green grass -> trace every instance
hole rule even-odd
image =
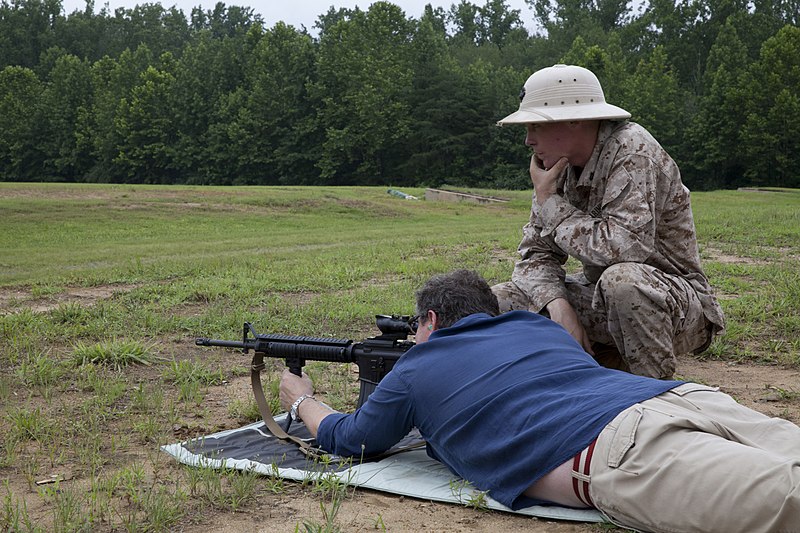
[[[360,338],[377,333],[372,317],[379,313],[413,313],[413,290],[430,275],[462,267],[477,269],[493,284],[510,278],[522,228],[529,214],[529,191],[476,191],[510,199],[510,203],[490,206],[401,200],[378,188],[272,187],[190,187],[0,183],[0,474],[30,488],[40,475],[68,467],[85,485],[80,491],[68,484],[43,495],[49,518],[33,517],[23,490],[0,486],[0,529],[48,530],[57,519],[76,530],[110,525],[118,529],[149,530],[170,529],[209,509],[233,511],[254,505],[252,495],[285,491],[274,479],[251,479],[245,473],[207,479],[204,472],[187,473],[159,453],[157,445],[216,430],[219,423],[236,424],[259,417],[250,396],[229,396],[228,382],[246,376],[249,358],[233,350],[201,349],[193,345],[194,336],[238,339],[243,321],[252,321],[259,332]],[[727,315],[728,331],[702,356],[730,361],[800,366],[800,191],[760,192],[722,191],[692,194],[703,263]],[[353,372],[344,365],[308,364],[307,371],[326,391],[326,401],[338,409],[352,408],[358,394]],[[323,523],[301,519],[297,527],[308,530],[336,529],[337,498],[322,508]],[[272,407],[276,410],[279,363],[271,360],[263,378]],[[423,198],[424,190],[409,188],[405,191]]]
[[[198,283],[198,296],[215,296],[217,285],[207,277],[217,278],[221,272],[254,270],[261,283],[269,282],[277,291],[318,290],[349,286],[354,280],[366,280],[386,270],[398,270],[392,263],[398,257],[386,251],[399,244],[401,254],[419,256],[443,241],[484,244],[498,238],[510,246],[518,239],[497,227],[519,229],[518,210],[494,209],[494,216],[486,217],[486,207],[461,204],[445,205],[395,200],[382,189],[328,188],[190,188],[38,184],[24,187],[26,195],[3,197],[4,228],[0,240],[3,274],[0,284],[65,285],[149,281],[189,275]],[[19,186],[0,184],[0,192],[19,191]],[[20,246],[36,252],[32,255],[21,253]],[[311,257],[326,259],[325,264],[309,261]],[[449,226],[459,232],[440,231]]]
[[[77,366],[91,364],[108,366],[117,370],[121,370],[132,364],[149,365],[153,363],[152,350],[136,339],[126,340],[118,340],[114,339],[93,344],[86,344],[79,342],[73,347],[72,354],[73,363]]]

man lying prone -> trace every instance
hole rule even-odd
[[[542,502],[578,508],[595,507],[617,525],[648,531],[791,531],[800,524],[800,428],[784,419],[770,418],[736,403],[731,397],[705,385],[655,379],[600,367],[578,342],[557,323],[525,310],[499,314],[498,303],[488,284],[475,272],[461,270],[431,278],[415,295],[419,323],[415,346],[403,355],[362,407],[350,415],[336,412],[314,399],[311,379],[284,372],[280,392],[283,408],[293,406],[322,448],[339,456],[368,456],[384,452],[416,426],[427,443],[427,453],[504,505],[515,510]]]

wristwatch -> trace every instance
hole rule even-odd
[[[310,398],[315,399],[313,395],[304,394],[299,397],[291,406],[290,411],[290,417],[294,420],[301,420],[300,415],[299,417],[298,409],[301,403],[305,400]]]

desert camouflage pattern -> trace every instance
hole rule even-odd
[[[516,264],[511,282],[493,287],[503,310],[522,309],[540,312],[555,298],[565,298],[573,304],[592,342],[615,345],[632,372],[659,378],[670,378],[674,372],[676,354],[705,351],[714,334],[722,332],[724,325],[723,313],[701,268],[689,191],[682,183],[677,165],[652,136],[636,123],[602,121],[593,155],[578,176],[572,166],[568,167],[561,179],[559,194],[552,196],[540,207],[534,194],[530,219],[523,229],[523,238],[518,250],[521,258]],[[563,266],[570,256],[582,263],[582,274],[567,278]]]

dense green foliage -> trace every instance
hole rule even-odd
[[[367,9],[332,9],[318,17],[313,33],[279,23],[268,29],[251,9],[218,3],[212,10],[193,9],[190,14],[154,3],[96,13],[91,0],[83,11],[65,14],[60,0],[0,1],[0,180],[174,184],[353,185],[437,186],[443,184],[508,188],[529,187],[522,129],[494,127],[496,121],[515,109],[520,86],[532,71],[561,61],[584,65],[597,73],[611,102],[626,108],[664,144],[682,168],[685,182],[692,188],[729,188],[744,185],[800,186],[800,7],[797,1],[733,0],[527,0],[540,31],[532,34],[524,27],[521,11],[509,9],[504,0],[487,0],[481,7],[462,0],[447,10],[429,8],[416,20],[390,2],[376,2]]]

